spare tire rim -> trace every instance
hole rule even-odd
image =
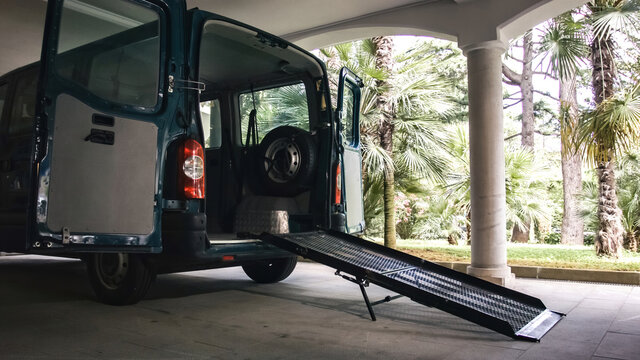
[[[279,138],[271,143],[266,149],[264,163],[266,173],[269,179],[277,183],[285,183],[296,177],[297,174],[301,166],[301,159],[300,148],[292,139],[284,138]]]
[[[96,255],[96,268],[100,281],[105,288],[113,290],[118,289],[122,283],[127,273],[129,264],[128,255],[123,253],[101,253]]]

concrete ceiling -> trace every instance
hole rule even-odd
[[[321,1],[303,0],[187,0],[188,8],[196,7],[242,21],[288,39],[308,49],[375,35],[428,35],[458,41],[461,47],[494,40],[505,42],[543,21],[586,2],[586,0],[388,0],[325,0]],[[0,14],[0,48],[2,52],[0,59],[0,74],[38,60],[46,5],[44,0],[4,0]]]

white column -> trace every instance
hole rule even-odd
[[[471,188],[471,264],[467,269],[468,274],[503,285],[513,277],[506,261],[506,228],[505,209],[506,205],[505,180],[502,87],[502,57],[507,45],[500,41],[490,41],[461,47],[467,57],[468,75],[469,107],[470,166]]]

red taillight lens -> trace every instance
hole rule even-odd
[[[180,149],[178,159],[179,187],[183,189],[184,197],[192,199],[203,199],[205,196],[205,170],[203,150],[202,146],[196,141],[192,139],[187,139]]]
[[[335,196],[334,203],[337,204],[341,204],[342,181],[341,176],[341,167],[342,166],[338,165],[336,170],[335,187],[335,191],[334,189]]]

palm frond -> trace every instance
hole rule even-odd
[[[640,83],[628,91],[620,92],[615,96],[605,100],[592,111],[586,113],[580,125],[578,140],[583,147],[583,152],[587,161],[597,166],[601,162],[609,161],[612,156],[622,156],[625,152],[634,147],[640,138]]]
[[[638,26],[640,7],[640,2],[633,0],[610,2],[606,4],[596,4],[595,10],[591,15],[594,37],[600,40],[607,39],[617,32],[628,32],[631,30],[637,30]]]
[[[353,46],[352,42],[348,42],[346,43],[338,44],[332,47],[334,48],[339,58],[342,62],[345,62],[349,60],[352,54]]]
[[[543,59],[548,58],[550,68],[546,70],[556,75],[562,79],[568,79],[577,71],[578,67],[588,52],[588,48],[582,27],[580,23],[574,21],[570,13],[559,17],[550,22],[544,30],[541,40],[541,44],[538,51],[543,55]]]
[[[385,171],[395,171],[395,166],[390,155],[370,137],[367,136],[362,138],[363,170],[370,176],[374,178],[383,178]]]

